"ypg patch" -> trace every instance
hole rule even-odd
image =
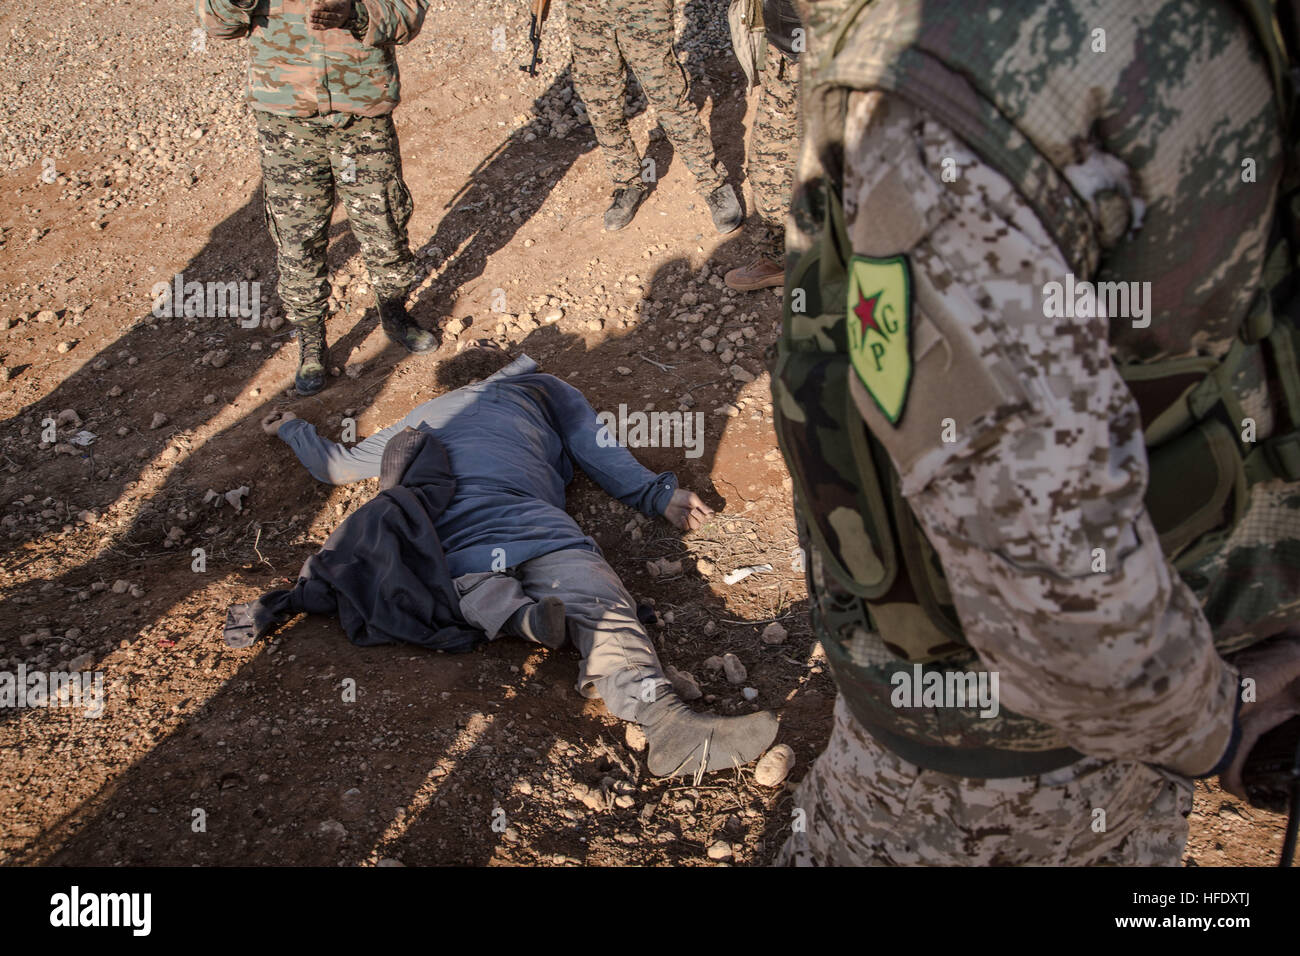
[[[859,379],[882,413],[892,425],[897,425],[905,406],[912,373],[911,337],[911,313],[912,295],[910,271],[906,258],[901,255],[882,259],[854,256],[850,262],[846,320],[851,361]]]

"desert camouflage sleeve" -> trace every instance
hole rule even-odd
[[[999,672],[1002,705],[1057,727],[1073,747],[1090,755],[1154,763],[1190,776],[1214,769],[1233,738],[1237,678],[1214,650],[1210,628],[1194,596],[1166,561],[1143,502],[1148,468],[1138,408],[1110,358],[1106,318],[1044,318],[1044,284],[1063,280],[1070,268],[1026,203],[1007,180],[984,163],[948,130],[900,100],[878,93],[853,94],[845,135],[843,203],[855,256],[907,256],[914,291],[912,379],[904,413],[895,427],[859,398],[857,406],[898,467],[904,493],[922,522],[945,568],[966,635],[989,668]]]
[[[405,44],[414,39],[421,30],[428,5],[427,0],[363,0],[368,16],[368,26],[362,42],[369,46],[379,46],[385,44]]]
[[[261,0],[196,0],[198,16],[205,31],[215,39],[231,39],[243,37],[249,33],[251,16]]]

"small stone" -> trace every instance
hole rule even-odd
[[[681,671],[671,665],[667,665],[665,669],[666,675],[672,684],[674,689],[681,698],[687,701],[699,699],[703,694],[693,676],[686,672]]]
[[[653,577],[670,576],[680,574],[682,570],[682,563],[680,560],[676,561],[671,561],[665,557],[652,562],[646,562],[647,572]]]
[[[86,670],[93,663],[95,656],[93,652],[87,652],[73,658],[68,665],[68,670],[75,672],[80,672]]]
[[[210,405],[215,404],[216,398],[215,394],[210,393],[205,395],[202,402],[206,405]]]
[[[229,350],[221,349],[207,353],[204,357],[204,361],[213,368],[219,369],[225,366],[229,361],[231,354]]]
[[[318,829],[318,833],[323,837],[341,840],[346,837],[347,832],[343,825],[339,821],[333,820],[328,820],[321,823]]]
[[[624,366],[620,366],[616,368],[618,374],[625,376],[632,374],[631,368]]]
[[[639,753],[645,750],[647,746],[647,740],[642,728],[635,724],[630,722],[626,724],[625,737],[625,741],[629,749],[634,752]]]
[[[111,589],[114,594],[123,594],[130,590],[131,586],[130,582],[122,579],[119,579],[114,582]]]
[[[247,496],[250,490],[249,486],[240,486],[242,487],[225,492],[224,499],[235,508],[236,512],[242,512],[242,499]]]
[[[746,687],[742,689],[742,697],[747,701],[751,702],[757,699],[759,692],[754,687]]]
[[[63,341],[57,345],[56,349],[59,354],[65,354],[73,348],[73,341]]]
[[[76,411],[71,408],[66,408],[58,413],[56,420],[56,426],[61,427],[66,426],[79,427],[83,424],[82,420]]]
[[[155,412],[151,420],[150,429],[155,430],[167,424],[169,420],[167,416],[162,412]]]
[[[784,643],[786,641],[788,634],[787,630],[777,622],[772,622],[761,632],[761,640],[766,644],[776,645]]]
[[[739,365],[732,365],[729,371],[734,380],[744,383],[755,381],[755,376]]]
[[[742,662],[732,653],[726,653],[722,658],[723,670],[728,682],[734,685],[742,684],[747,678],[747,671]]]
[[[724,841],[717,841],[710,846],[707,851],[708,858],[715,861],[725,862],[733,860],[733,852],[730,844]]]
[[[762,756],[755,767],[754,778],[759,785],[767,787],[775,787],[781,784],[786,778],[795,765],[796,759],[794,751],[786,744],[778,744]]]
[[[113,385],[108,391],[106,396],[111,397],[119,397],[123,391],[121,387],[117,385]]]
[[[145,592],[141,586],[137,584],[138,585],[132,585],[129,591],[130,597],[137,599],[142,598]]]

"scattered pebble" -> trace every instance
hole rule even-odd
[[[707,851],[707,855],[709,859],[722,862],[732,861],[733,857],[733,853],[731,845],[724,841],[717,841],[710,846]]]
[[[642,753],[646,748],[648,743],[644,732],[641,727],[634,723],[630,722],[626,724],[625,737],[625,741],[629,749],[636,753]],[[523,792],[521,783],[521,792]]]
[[[682,699],[687,701],[699,699],[703,694],[695,679],[691,674],[679,670],[672,665],[667,665],[665,669],[666,675],[672,684],[674,689]]]
[[[728,682],[734,685],[742,684],[747,678],[747,670],[741,661],[733,653],[727,652],[722,658],[722,668]]]
[[[237,513],[242,512],[242,499],[249,494],[250,489],[247,485],[228,491],[224,494],[224,500],[233,506]]]
[[[759,785],[767,787],[776,787],[784,781],[795,765],[796,759],[795,754],[791,747],[783,743],[771,748],[761,757],[755,768],[754,779]]]

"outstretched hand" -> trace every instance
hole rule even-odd
[[[678,488],[673,494],[663,514],[666,520],[684,531],[690,531],[699,528],[714,511],[693,492]]]
[[[292,412],[285,410],[277,410],[263,417],[260,423],[263,430],[267,435],[277,436],[281,426],[299,417]]]

